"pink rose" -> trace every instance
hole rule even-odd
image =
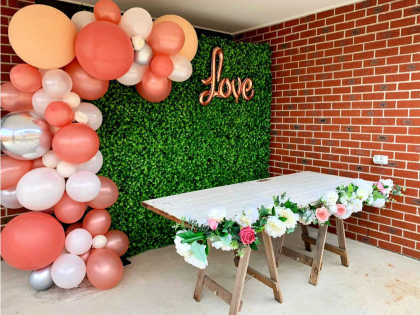
[[[250,227],[248,226],[241,229],[239,235],[242,243],[246,245],[252,244],[255,240],[255,231]]]
[[[216,230],[218,226],[218,224],[219,222],[214,219],[210,219],[212,218],[208,219],[208,224],[211,230]]]
[[[316,217],[320,223],[324,223],[324,222],[328,221],[330,215],[327,208],[323,207],[316,209]]]
[[[376,185],[378,189],[382,194],[386,195],[386,190],[383,185],[379,180],[378,183]]]
[[[342,204],[337,204],[337,209],[336,216],[341,217],[345,216],[346,212],[347,212],[346,207]]]

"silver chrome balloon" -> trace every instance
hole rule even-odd
[[[51,142],[51,132],[47,123],[33,112],[26,111],[24,112],[12,112],[2,118],[0,132],[1,148],[3,152],[12,157],[17,159],[30,160],[40,157],[50,150]]]
[[[42,269],[36,270],[31,272],[29,279],[29,282],[32,288],[38,291],[41,291],[49,289],[53,284],[53,282],[51,274],[51,266],[49,266]]]
[[[152,50],[150,46],[146,44],[145,44],[143,48],[140,50],[135,52],[134,61],[135,62],[141,65],[147,65],[149,62],[152,56]]]
[[[16,192],[16,187],[13,187],[8,189],[2,190],[0,192],[0,204],[4,207],[10,209],[15,209],[22,208],[22,206],[17,199]]]

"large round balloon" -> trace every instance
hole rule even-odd
[[[10,82],[4,82],[0,87],[0,92],[1,100],[0,104],[2,109],[10,112],[32,110],[32,100],[33,94],[20,91]]]
[[[77,60],[86,72],[95,78],[103,80],[110,80],[119,78],[128,71],[133,61],[134,53],[132,45],[130,40],[123,30],[113,23],[101,21],[97,21],[87,25],[78,33],[75,44],[75,49]]]
[[[52,146],[53,150],[61,160],[71,163],[82,163],[87,161],[93,157],[97,152],[99,148],[99,140],[98,136],[94,130],[88,126],[84,124],[72,123],[61,128],[55,135],[53,139]]]
[[[65,180],[53,169],[45,167],[34,169],[25,174],[18,182],[16,190],[18,201],[27,209],[38,211],[52,208],[62,198],[65,188]]]
[[[72,90],[80,96],[80,98],[87,100],[95,100],[101,98],[107,92],[109,85],[109,80],[101,80],[93,77],[88,74],[80,65],[75,58],[75,60],[65,67],[64,69],[70,76],[72,80],[73,84]]]
[[[97,175],[93,173],[86,171],[79,171],[74,174],[70,176],[66,183],[66,191],[70,198],[76,201],[81,202],[87,202],[93,200],[98,194],[100,190],[100,181]]]
[[[70,198],[67,193],[64,193],[61,199],[54,207],[54,213],[58,220],[64,223],[74,223],[81,219],[84,214],[87,207],[87,203],[78,202]]]
[[[68,252],[76,255],[80,255],[86,252],[91,248],[92,244],[92,235],[86,230],[82,228],[77,228],[68,233],[65,240],[65,247]]]
[[[129,240],[127,236],[124,232],[117,230],[110,230],[104,235],[107,239],[107,243],[106,243],[105,247],[112,250],[117,254],[120,256],[124,255],[127,251],[129,246]]]
[[[109,230],[111,223],[111,217],[109,213],[109,212],[104,209],[94,209],[88,212],[83,220],[83,228],[89,231],[92,235],[93,236],[99,235],[103,235]]]
[[[125,11],[121,19],[119,26],[126,32],[129,37],[139,36],[145,39],[148,37],[152,29],[153,23],[151,15],[144,9],[139,7],[135,7],[129,9]]]
[[[42,84],[41,79],[41,74],[38,69],[34,67],[27,64],[18,64],[13,67],[10,72],[10,79],[13,85],[19,90],[23,92],[32,93],[41,88]]]
[[[96,20],[101,21],[105,21],[117,24],[119,23],[121,18],[121,14],[120,9],[116,3],[111,0],[100,0],[95,4],[94,9],[94,13]]]
[[[52,264],[51,271],[52,279],[57,286],[66,289],[77,287],[81,283],[84,278],[86,274],[86,266],[82,258],[76,255],[72,254],[63,254]]]
[[[32,161],[26,160],[18,160],[8,156],[2,155],[0,159],[1,164],[0,173],[0,189],[3,190],[12,188],[16,186],[18,182],[24,174],[28,172],[32,167]]]
[[[145,99],[151,102],[156,103],[160,102],[167,98],[171,91],[172,85],[171,81],[164,77],[159,77],[154,74],[149,70],[145,72],[145,73],[141,82],[136,85],[136,89],[139,94]]]
[[[183,30],[176,23],[164,21],[159,23],[154,23],[152,31],[148,39],[149,44],[154,51],[160,53],[170,55],[175,55],[180,51],[184,44],[185,40],[185,36]]]
[[[123,266],[121,260],[118,255],[109,249],[103,248],[101,249],[96,249],[92,251],[88,258],[86,269],[87,269],[87,275],[88,279],[92,285],[99,289],[103,290],[110,289],[114,287],[119,283],[122,278],[123,274]]]
[[[57,9],[50,6],[38,4],[34,4],[25,7],[16,12],[13,16],[9,24],[8,33],[10,43],[17,55],[27,63],[35,67],[43,69],[50,69],[63,67],[71,61],[74,57],[74,42],[76,35],[76,29],[74,25],[66,15]]]
[[[50,215],[39,212],[29,212],[20,215],[11,220],[5,227],[1,234],[1,255],[6,262],[17,269],[30,270],[36,270],[47,266],[53,262],[61,253],[64,247],[64,243],[65,237],[62,225],[54,218]]]
[[[118,198],[119,193],[117,185],[110,179],[106,177],[102,176],[98,176],[101,183],[101,187],[99,193],[96,198],[89,202],[88,204],[91,208],[102,209],[111,207],[116,201]]]
[[[60,69],[55,69],[51,70],[45,72],[42,78],[42,84],[44,91],[51,97],[56,98],[60,98],[72,90],[72,81],[70,76],[64,71]]]
[[[173,22],[177,24],[183,30],[185,38],[184,44],[178,54],[184,56],[190,61],[193,59],[196,54],[198,47],[198,38],[195,30],[193,26],[188,21],[181,17],[176,15],[165,15],[156,19],[154,23],[159,23],[167,21]]]
[[[48,152],[51,144],[51,134],[47,123],[32,112],[16,112],[5,115],[1,121],[0,137],[2,150],[8,155],[18,159],[32,160],[42,156],[47,152]]]

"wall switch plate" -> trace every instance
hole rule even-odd
[[[379,165],[387,165],[388,163],[388,156],[384,155],[374,155],[373,158],[373,163]]]

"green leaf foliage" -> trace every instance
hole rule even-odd
[[[179,83],[173,82],[170,96],[162,102],[157,104],[150,103],[140,97],[133,87],[127,87],[112,81],[109,90],[104,97],[94,102],[102,111],[104,120],[99,132],[104,162],[100,174],[111,178],[118,185],[120,193],[118,201],[109,209],[112,217],[112,227],[126,232],[130,240],[129,256],[133,255],[149,249],[164,246],[173,242],[172,222],[147,210],[141,206],[141,201],[185,192],[261,178],[268,177],[270,129],[271,79],[270,64],[270,50],[268,45],[237,42],[216,37],[208,37],[201,35],[199,39],[199,48],[196,56],[192,62],[193,74],[189,80]],[[208,106],[202,106],[198,99],[200,93],[209,87],[202,84],[201,80],[210,76],[211,51],[216,46],[222,47],[224,54],[223,72],[221,78],[252,78],[256,94],[252,100],[246,102],[242,97],[237,104],[233,97],[226,99],[214,98]]]

